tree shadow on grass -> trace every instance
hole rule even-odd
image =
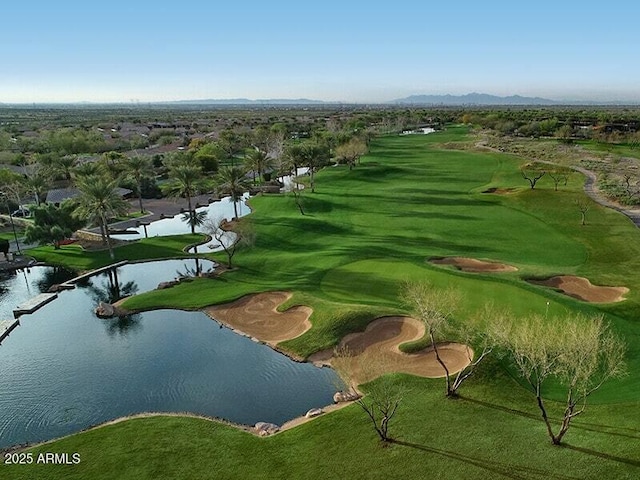
[[[480,400],[475,399],[460,395],[460,399],[485,407],[501,411],[510,414],[519,416],[530,419],[537,420],[541,420],[540,414],[534,414],[520,410],[515,409],[500,405],[487,402]]]
[[[573,421],[570,428],[577,430],[584,430],[602,434],[623,437],[633,439],[640,440],[640,433],[637,429],[621,427],[593,424],[577,421]],[[507,413],[541,421],[541,416],[538,414],[534,414],[483,401],[466,397],[460,396],[460,398],[475,404],[489,408],[499,410]]]
[[[608,425],[586,422],[578,420],[571,423],[573,427],[595,432],[616,435],[623,436],[640,440],[640,429],[636,428]],[[621,431],[627,433],[620,433]]]
[[[408,218],[418,218],[422,220],[440,220],[463,221],[483,221],[480,217],[465,215],[441,212],[406,211],[402,211],[394,214],[395,217]]]
[[[640,467],[640,459],[637,460],[613,455],[607,453],[594,450],[588,448],[575,446],[567,443],[563,443],[559,446],[562,448],[565,448],[582,453],[590,455],[607,460],[626,464],[637,467]]]
[[[527,466],[522,466],[489,460],[485,458],[478,458],[456,452],[418,444],[394,440],[393,443],[441,456],[453,460],[465,463],[488,471],[494,474],[498,474],[508,478],[519,480],[552,479],[563,480],[581,480],[582,478]]]

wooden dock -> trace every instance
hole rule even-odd
[[[12,320],[0,320],[0,343],[9,335],[11,331],[17,327],[21,323],[16,318]]]
[[[18,318],[21,314],[28,314],[32,313],[53,300],[58,297],[57,293],[42,293],[20,305],[15,309],[13,310],[14,318]]]

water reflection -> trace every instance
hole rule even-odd
[[[33,297],[41,293],[47,292],[51,286],[62,283],[69,280],[75,276],[75,272],[60,267],[44,266],[35,266],[19,270],[0,272],[0,320],[13,317],[13,310],[19,305]]]
[[[32,293],[36,294],[48,291],[53,285],[57,285],[65,282],[71,278],[71,275],[75,275],[74,273],[64,268],[57,266],[52,266],[50,267],[45,267],[40,276],[34,282],[38,291]],[[25,280],[28,278],[26,273],[30,273],[31,268],[27,268],[23,273]]]
[[[151,290],[175,272],[211,270],[215,264],[207,260],[188,259],[126,265],[111,274],[103,273],[78,284],[76,289],[61,292],[58,298],[32,314],[23,316],[20,326],[4,341],[0,350],[0,448],[27,441],[41,441],[64,435],[113,418],[147,411],[190,412],[219,417],[249,425],[261,420],[280,424],[313,408],[331,404],[337,378],[332,371],[293,361],[269,348],[219,326],[201,312],[161,310],[125,317],[100,320],[93,313],[97,298],[115,298],[134,286],[141,292]],[[216,288],[217,282],[211,281],[211,288]]]
[[[87,286],[91,296],[97,305],[101,302],[112,304],[124,298],[138,293],[139,287],[133,279],[127,282],[120,282],[118,278],[118,269],[114,269],[106,271],[106,280],[103,279],[99,286],[97,281],[90,281]]]
[[[215,268],[209,268],[206,272],[201,260],[195,257],[193,267],[185,263],[182,269],[176,270],[176,274],[178,278],[185,277],[200,277],[203,273],[207,273],[212,272]],[[196,254],[197,252],[197,247],[194,247]],[[209,263],[209,261],[206,262]]]
[[[141,316],[140,314],[131,314],[133,315],[119,316],[107,319],[102,319],[103,323],[105,326],[107,334],[111,337],[116,336],[126,336],[132,333],[140,331],[142,329]]]

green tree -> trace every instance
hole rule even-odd
[[[122,153],[114,151],[105,152],[102,156],[101,162],[105,169],[113,178],[117,178],[121,176],[125,171],[126,167],[125,163],[127,159],[126,155]]]
[[[247,145],[246,139],[229,128],[221,132],[218,139],[217,144],[224,152],[226,159],[231,161],[232,166],[235,166],[235,156],[243,152]]]
[[[85,222],[75,214],[75,206],[70,202],[64,202],[58,207],[52,204],[46,204],[37,207],[32,210],[33,220],[33,224],[27,226],[25,233],[26,241],[30,243],[37,242],[42,245],[45,244],[53,243],[55,250],[59,249],[61,241],[71,236],[73,232],[83,227]]]
[[[308,169],[310,183],[311,193],[315,193],[315,173],[322,167],[328,164],[330,157],[330,152],[327,145],[315,142],[305,142],[302,147],[302,158],[303,163]]]
[[[265,151],[253,148],[249,150],[245,157],[244,166],[253,173],[254,185],[256,182],[256,173],[258,178],[264,178],[264,174],[267,169],[271,168],[273,163],[272,160]]]
[[[625,346],[623,341],[613,333],[602,317],[587,317],[578,315],[550,320],[538,315],[534,315],[511,322],[510,328],[504,330],[501,338],[503,347],[508,351],[518,372],[527,383],[534,394],[552,444],[559,445],[569,429],[573,419],[584,412],[588,397],[602,386],[608,379],[618,377],[625,373]],[[560,428],[555,433],[553,423],[549,415],[544,395],[544,388],[552,379],[565,390],[565,400],[561,415]]]
[[[222,167],[217,174],[216,179],[218,188],[221,192],[230,196],[233,203],[235,219],[239,217],[237,203],[242,200],[244,193],[249,190],[249,182],[243,169],[236,167]]]
[[[126,157],[122,162],[126,175],[135,182],[136,189],[136,193],[138,197],[140,212],[144,214],[144,209],[142,199],[142,186],[144,178],[149,176],[152,172],[150,159],[148,157],[138,156],[134,156],[132,157]]]
[[[200,167],[183,163],[175,163],[169,171],[170,182],[161,187],[164,193],[169,196],[186,198],[188,206],[188,222],[191,228],[191,234],[195,233],[196,222],[194,209],[192,205],[192,197],[200,193],[203,188],[203,179]]]
[[[219,167],[220,160],[224,158],[225,153],[220,146],[214,143],[205,143],[194,151],[194,158],[200,165],[204,172],[216,172]]]
[[[74,167],[72,171],[72,175],[75,182],[79,177],[94,176],[98,176],[102,174],[104,167],[101,163],[95,162],[86,162],[81,164]]]
[[[36,205],[40,205],[42,199],[47,191],[49,187],[49,182],[47,177],[38,169],[26,179],[25,184],[27,191],[33,194],[36,201]]]
[[[73,170],[76,165],[76,157],[72,155],[64,155],[66,156],[57,157],[53,158],[50,167],[50,173],[53,178],[61,178],[71,184]]]
[[[359,162],[360,157],[367,153],[367,146],[365,141],[358,137],[354,137],[347,142],[337,146],[335,150],[335,155],[338,160],[341,160],[348,164],[350,170]]]
[[[117,184],[116,180],[108,178],[104,176],[88,176],[78,179],[76,186],[81,195],[77,198],[78,207],[77,212],[83,218],[97,220],[100,226],[103,238],[103,242],[106,243],[111,259],[115,259],[108,228],[108,219],[111,217],[125,214],[129,208],[129,204],[116,192]]]

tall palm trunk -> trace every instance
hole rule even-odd
[[[100,217],[101,215],[101,222],[103,226],[105,237],[111,260],[114,260],[115,258],[113,250],[110,239],[110,237],[108,229],[108,224],[105,217],[104,212],[101,212]]]
[[[188,194],[186,195],[188,204],[190,225],[192,234],[195,234],[195,230],[194,213],[192,207],[191,197],[190,193],[186,193]]]
[[[233,202],[235,219],[238,219],[239,217],[237,203],[236,197],[233,194],[232,196],[232,200]]]
[[[137,182],[138,198],[140,213],[144,213],[144,209],[143,205],[141,187],[141,180],[138,180]]]

